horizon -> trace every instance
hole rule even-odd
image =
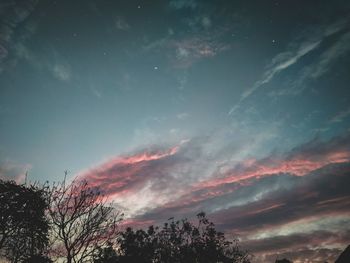
[[[226,236],[239,237],[241,245],[255,255],[253,263],[266,263],[284,257],[300,263],[334,261],[350,242],[350,78],[350,1],[251,1],[167,0],[95,1],[3,0],[0,4],[0,179],[24,182],[27,175],[30,182],[62,181],[67,170],[67,180],[85,179],[94,187],[99,187],[125,214],[126,222],[139,226],[162,223],[169,218],[193,218],[202,210]]]

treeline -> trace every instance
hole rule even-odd
[[[195,262],[199,263],[228,262],[247,263],[251,261],[248,253],[239,248],[237,240],[227,240],[223,233],[217,231],[214,224],[208,220],[203,212],[197,215],[197,222],[193,223],[185,219],[176,221],[172,218],[162,226],[150,226],[146,229],[135,230],[130,227],[124,229],[118,228],[123,216],[103,195],[98,189],[90,187],[86,182],[76,180],[66,186],[66,182],[50,185],[33,184],[28,186],[16,184],[12,181],[0,181],[0,257],[10,262],[37,263],[63,262],[72,263],[91,262],[95,263],[154,262]]]

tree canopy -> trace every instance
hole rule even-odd
[[[98,189],[90,187],[86,181],[74,181],[67,186],[64,182],[51,187],[49,193],[49,211],[48,215],[51,226],[51,232],[52,243],[51,250],[57,258],[65,258],[66,263],[80,263],[90,261],[97,247],[103,247],[110,242],[116,237],[118,223],[121,219],[122,214],[116,211],[112,206],[107,204],[105,199]]]
[[[6,258],[13,262],[18,262],[35,255],[40,255],[46,248],[48,244],[48,231],[49,227],[45,212],[48,206],[45,188],[34,185],[27,186],[23,185],[19,185],[12,181],[4,181],[0,180],[0,250],[1,256]]]
[[[208,263],[220,262],[225,263],[250,263],[250,255],[239,247],[237,240],[228,240],[223,233],[216,230],[214,223],[208,220],[204,212],[197,214],[197,221],[193,222],[186,219],[178,220],[170,219],[161,226],[149,226],[148,228],[135,230],[129,226],[122,231],[117,228],[123,215],[112,206],[98,189],[89,186],[87,182],[81,181],[74,181],[68,185],[64,182],[50,186],[26,185],[19,185],[14,182],[0,180],[0,255],[14,263],[20,262],[27,263],[48,263],[52,262],[79,263],[91,262],[98,263],[124,263],[128,262],[155,263],[180,263],[185,262]]]
[[[130,227],[123,231],[118,239],[116,251],[109,246],[103,250],[95,257],[95,263],[111,263],[142,262],[146,263],[154,262],[175,263],[186,262],[209,263],[219,262],[246,263],[250,262],[248,253],[239,248],[237,241],[230,241],[225,238],[224,234],[216,230],[213,222],[210,222],[206,217],[204,212],[197,214],[198,221],[197,224],[192,223],[186,219],[176,221],[172,219],[161,227],[149,226],[147,230],[140,229],[134,230]]]

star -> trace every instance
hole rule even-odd
[[[158,70],[158,67],[156,66],[155,65],[154,70]]]
[[[276,43],[276,40],[274,39],[273,38],[272,43]]]

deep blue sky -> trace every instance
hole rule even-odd
[[[84,0],[78,1],[0,0],[0,177],[21,180],[27,170],[31,181],[62,180],[64,170],[68,170],[71,178],[78,174],[91,179],[100,176],[98,183],[104,187],[103,178],[116,184],[119,190],[108,189],[118,199],[120,192],[127,193],[122,202],[137,204],[140,192],[146,198],[129,211],[130,218],[157,221],[165,208],[174,202],[181,208],[176,216],[194,214],[202,208],[219,221],[219,225],[227,232],[236,229],[225,222],[230,221],[231,209],[247,209],[257,201],[255,210],[264,212],[285,207],[298,215],[284,222],[271,223],[271,236],[259,236],[276,245],[274,237],[289,237],[296,242],[271,250],[272,245],[264,250],[252,234],[263,220],[258,213],[252,222],[253,226],[239,225],[248,246],[265,257],[266,263],[278,253],[298,259],[296,255],[289,255],[287,251],[298,249],[302,258],[310,257],[316,262],[318,257],[332,259],[348,241],[339,234],[349,230],[349,210],[342,206],[349,202],[349,191],[345,189],[324,189],[319,180],[336,180],[332,183],[339,188],[349,180],[350,116],[350,1],[253,1],[147,0],[130,1]],[[238,191],[231,178],[222,185],[219,199],[212,200],[219,193],[206,189],[200,189],[201,201],[187,210],[178,204],[195,199],[194,194],[204,183],[251,173],[255,169],[259,170],[248,178],[244,177]],[[310,207],[294,206],[292,193],[315,191],[319,199],[307,204],[311,206],[324,202],[340,202],[338,209],[319,208],[322,212],[314,218],[306,212]],[[312,235],[302,238],[294,225],[302,219]],[[296,247],[297,238],[312,239],[313,248]],[[320,247],[317,239],[321,234],[335,238]],[[331,222],[319,219],[335,213],[338,217]],[[133,175],[146,177],[131,184]],[[330,233],[319,232],[331,224]],[[330,176],[337,173],[345,174],[341,179]],[[132,156],[148,157],[134,162]],[[332,174],[322,171],[333,166]],[[282,197],[282,190],[291,191]]]

